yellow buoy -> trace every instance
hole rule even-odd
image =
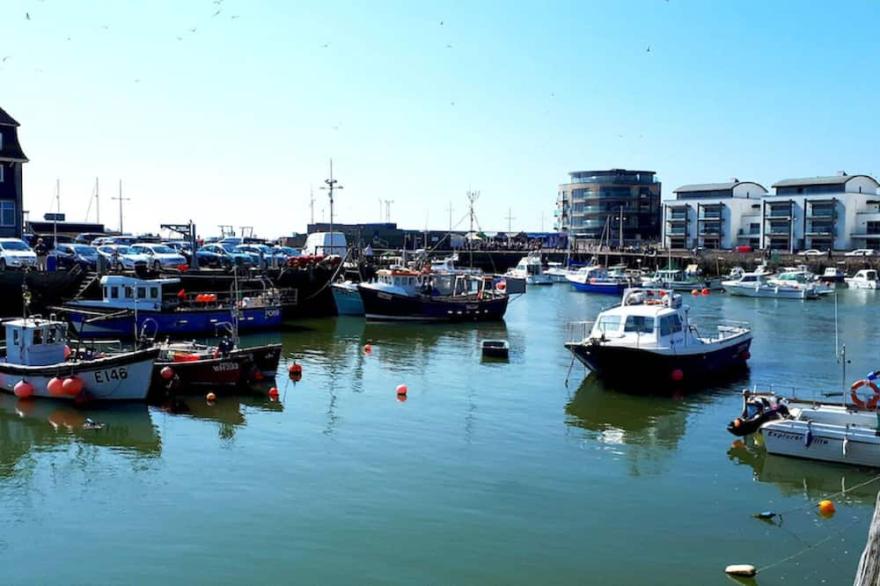
[[[828,517],[832,516],[835,512],[835,508],[834,503],[830,500],[825,500],[819,501],[818,505],[819,513],[823,516]]]
[[[754,565],[746,564],[732,564],[734,565],[729,565],[725,568],[725,572],[729,575],[737,576],[752,577],[756,575],[757,571]]]

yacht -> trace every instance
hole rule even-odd
[[[872,269],[864,269],[858,271],[853,277],[844,279],[850,288],[877,290],[878,286],[878,274],[876,270]]]
[[[566,275],[567,281],[578,291],[590,293],[596,293],[618,295],[622,293],[630,284],[629,280],[622,276],[618,275],[612,276],[604,267],[598,266],[586,266],[571,274]]]
[[[730,295],[739,296],[784,299],[814,299],[818,297],[815,285],[809,284],[801,285],[797,283],[789,284],[771,283],[767,275],[755,272],[741,274],[740,279],[723,281],[722,286]]]
[[[516,266],[505,273],[505,276],[517,279],[525,279],[527,285],[553,285],[554,278],[544,273],[540,253],[531,253],[520,260]]]
[[[625,290],[620,305],[601,312],[594,323],[582,322],[571,326],[574,331],[565,346],[580,362],[599,375],[607,378],[629,380],[637,379],[648,389],[672,383],[690,384],[745,366],[753,334],[747,324],[733,323],[719,325],[716,337],[701,337],[687,315],[690,308],[682,303],[682,296],[666,289],[633,288]]]

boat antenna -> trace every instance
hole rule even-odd
[[[470,256],[470,267],[473,268],[473,245],[475,236],[474,231],[475,214],[474,205],[480,195],[479,191],[468,190],[466,194],[469,204],[469,221],[470,219],[468,238],[468,245]]]
[[[334,190],[343,189],[343,186],[338,184],[338,180],[334,179],[333,174],[333,163],[331,158],[329,162],[330,173],[329,178],[324,181],[326,187],[320,188],[328,191],[330,207],[330,229],[331,249],[329,254],[333,254],[333,235],[334,213]],[[325,250],[323,254],[327,254]]]

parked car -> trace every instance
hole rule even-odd
[[[73,242],[79,244],[93,244],[97,239],[105,237],[104,233],[81,233],[74,238]]]
[[[50,254],[56,257],[57,261],[57,267],[61,269],[72,269],[76,264],[87,270],[96,270],[99,256],[96,247],[83,244],[58,244]]]
[[[97,247],[98,254],[106,259],[111,267],[118,269],[123,269],[132,270],[147,267],[150,259],[145,255],[134,253],[128,246],[112,244]]]
[[[301,251],[295,248],[286,246],[277,246],[273,249],[276,251],[276,254],[282,255],[286,258],[301,256]]]
[[[130,250],[137,254],[141,254],[149,258],[148,265],[152,270],[157,271],[170,268],[177,268],[187,263],[186,258],[181,254],[172,248],[162,244],[147,244],[139,243],[131,246]]]
[[[14,238],[0,238],[0,270],[12,269],[37,268],[37,256],[29,246],[22,240]]]
[[[828,253],[815,249],[808,249],[798,253],[802,256],[822,256]]]
[[[114,236],[106,236],[97,238],[91,242],[93,246],[116,245],[120,245],[129,246],[137,242],[138,240],[135,236],[129,235],[118,235]]]
[[[250,266],[254,264],[251,255],[238,252],[235,251],[235,245],[229,244],[211,243],[203,246],[195,253],[200,267],[230,268],[234,265],[239,266]]]
[[[845,257],[866,257],[875,255],[875,251],[872,249],[856,249],[845,253]]]
[[[189,242],[183,241],[167,241],[162,243],[172,249],[176,252],[182,255],[187,259],[187,263],[190,263],[192,259],[192,248]]]

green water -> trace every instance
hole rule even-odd
[[[613,299],[576,293],[560,285],[534,290],[511,305],[505,323],[476,326],[366,325],[358,318],[301,322],[302,329],[250,341],[280,339],[304,366],[304,379],[295,385],[279,377],[280,402],[259,396],[189,401],[190,413],[172,414],[144,406],[78,411],[52,403],[0,397],[0,570],[1,584],[87,583],[246,584],[256,583],[389,584],[731,584],[721,571],[729,563],[770,564],[827,538],[816,550],[760,574],[759,584],[846,584],[853,580],[879,482],[837,498],[837,515],[821,520],[809,506],[821,497],[871,478],[872,471],[765,456],[754,445],[735,449],[724,427],[740,408],[739,390],[750,381],[832,390],[840,387],[840,371],[834,360],[834,301],[807,302],[739,299],[718,295],[690,300],[696,320],[708,326],[722,318],[751,321],[755,331],[750,372],[745,379],[689,397],[638,397],[605,388],[575,365],[565,386],[571,356],[563,349],[567,321],[589,319]],[[875,291],[844,291],[839,298],[840,333],[848,348],[850,381],[879,366]],[[480,361],[479,339],[501,337],[511,342],[509,363]],[[750,515],[763,510],[788,511],[781,527],[765,524]],[[106,424],[103,430],[82,429],[85,415]],[[394,387],[408,384],[408,401],[398,402]],[[632,387],[651,387],[633,371]],[[361,348],[369,338],[374,351],[366,356]]]

